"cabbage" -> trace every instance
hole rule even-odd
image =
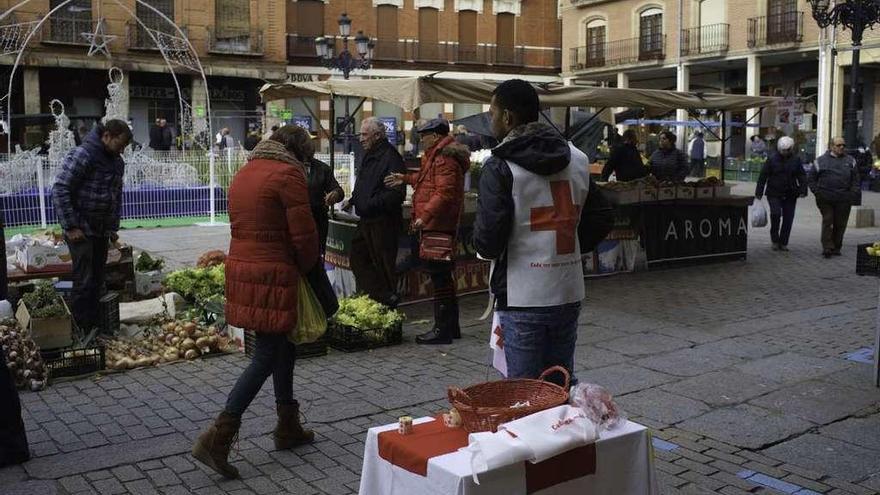
[[[388,329],[402,322],[404,318],[403,314],[371,299],[365,295],[354,297],[344,298],[339,301],[339,309],[333,318],[339,324],[353,327],[361,330]]]

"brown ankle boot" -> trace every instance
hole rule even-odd
[[[277,404],[278,423],[273,436],[275,444],[276,450],[286,450],[297,446],[314,442],[314,431],[304,429],[300,423],[298,402],[296,400],[291,404]]]
[[[211,427],[200,435],[193,447],[192,454],[194,458],[223,476],[229,479],[239,478],[238,469],[228,463],[228,458],[232,444],[238,433],[241,423],[240,419],[222,411]]]

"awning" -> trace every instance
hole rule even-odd
[[[422,77],[357,80],[345,80],[333,79],[317,82],[265,84],[260,91],[264,102],[272,100],[321,95],[352,96],[381,100],[395,105],[406,111],[412,111],[425,103],[488,103],[491,99],[491,93],[499,82],[489,81],[447,79],[426,76]],[[775,105],[781,102],[784,98],[714,93],[682,92],[659,90],[567,86],[554,84],[535,86],[543,107],[567,107],[578,106],[604,108],[619,107],[644,108],[653,113],[679,109],[686,110],[697,110],[701,109],[738,111]]]

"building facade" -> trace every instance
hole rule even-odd
[[[295,81],[311,81],[340,76],[340,71],[325,69],[315,49],[315,38],[325,36],[338,54],[344,47],[339,34],[338,19],[343,12],[352,20],[351,36],[361,31],[375,42],[371,69],[352,72],[351,79],[408,77],[432,74],[446,78],[503,80],[515,77],[541,83],[557,81],[561,66],[561,24],[557,0],[360,0],[347,2],[338,0],[290,0],[287,4],[287,33],[288,78]],[[414,113],[404,112],[393,105],[369,100],[356,110],[355,125],[368,116],[381,117],[388,128],[396,127],[404,141],[397,144],[408,149],[412,126],[417,119],[442,116],[451,120],[486,111],[486,105],[450,102],[424,105]],[[285,108],[288,118],[311,122],[313,131],[329,130],[330,100],[309,99],[269,102],[270,108]],[[335,103],[337,120],[344,119],[346,99],[340,98]],[[358,101],[352,98],[348,103],[350,112],[355,111]]]
[[[25,148],[41,145],[52,123],[49,104],[54,98],[62,102],[75,130],[86,129],[104,114],[104,100],[107,96],[108,70],[116,66],[124,72],[123,89],[128,98],[128,111],[137,141],[146,144],[150,127],[158,117],[166,118],[176,135],[182,134],[180,94],[195,117],[207,117],[205,93],[210,90],[212,128],[229,127],[236,140],[244,140],[246,128],[262,125],[262,112],[257,89],[266,81],[283,80],[286,76],[285,0],[154,0],[143,2],[132,0],[32,0],[11,11],[2,21],[4,52],[0,60],[4,82],[8,82],[19,48],[23,53],[12,82],[11,140]],[[0,10],[5,12],[19,4],[21,0],[0,0]],[[93,49],[105,41],[108,55]],[[202,80],[199,62],[207,77],[207,91]],[[168,60],[161,54],[159,44],[165,49]]]
[[[843,76],[849,63],[847,32],[821,32],[813,19],[808,0],[565,0],[562,10],[563,26],[563,77],[568,84],[589,83],[614,86],[808,98],[803,124],[796,126],[779,125],[775,109],[751,110],[740,115],[730,115],[729,121],[761,125],[732,127],[731,155],[747,153],[747,140],[752,134],[802,132],[809,146],[821,152],[830,136],[841,132],[844,94],[849,83]],[[867,63],[860,82],[865,104],[861,114],[861,134],[867,143],[880,128],[874,106],[875,75],[871,50],[867,50]],[[679,113],[674,120],[687,120],[687,114]],[[679,134],[687,134],[683,128],[679,126]]]

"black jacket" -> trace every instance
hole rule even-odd
[[[860,197],[860,182],[854,159],[847,155],[836,157],[829,152],[817,158],[808,175],[808,181],[810,189],[819,201],[856,203]]]
[[[800,157],[794,154],[784,158],[780,153],[774,153],[764,164],[758,179],[755,196],[760,198],[765,195],[769,197],[782,198],[793,198],[806,194],[807,188],[806,174]]]
[[[640,153],[634,144],[624,143],[613,149],[603,169],[601,176],[603,181],[607,181],[611,174],[616,172],[616,177],[618,181],[629,181],[638,179],[646,176],[648,172],[642,161]]]
[[[512,228],[514,212],[514,202],[512,194],[513,175],[505,160],[510,160],[533,173],[541,175],[551,175],[565,169],[570,164],[571,152],[567,141],[548,125],[534,122],[512,130],[505,140],[492,150],[492,156],[487,159],[483,166],[479,183],[479,195],[477,201],[477,211],[473,233],[473,243],[476,251],[483,258],[496,261],[490,283],[492,294],[496,296],[497,309],[507,309],[507,248]],[[588,227],[582,221],[578,228],[580,236],[580,229]],[[526,311],[530,308],[518,308]]]
[[[149,147],[154,150],[161,151],[163,147],[163,131],[161,127],[155,125],[150,128],[149,135]]]
[[[377,142],[373,148],[364,154],[352,194],[351,203],[355,207],[357,215],[365,219],[370,219],[385,216],[395,216],[399,219],[402,215],[402,204],[405,194],[403,186],[391,189],[385,187],[383,182],[385,177],[392,173],[405,173],[402,157],[395,148],[386,139]]]
[[[325,205],[324,197],[329,193],[337,190],[344,195],[343,190],[336,180],[329,165],[319,160],[312,158],[308,163],[306,168],[309,197],[309,201],[313,217],[316,223],[321,243],[322,252],[326,244],[326,240],[328,232],[329,220],[328,206]]]
[[[649,163],[651,174],[661,181],[684,182],[689,170],[688,160],[686,154],[680,150],[674,148],[666,150],[661,148],[653,152],[649,159]]]

